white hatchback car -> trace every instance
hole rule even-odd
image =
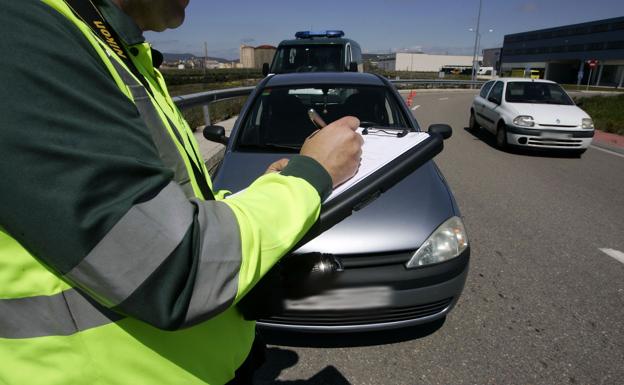
[[[496,136],[496,145],[502,149],[508,146],[524,146],[536,148],[563,149],[577,155],[582,154],[591,143],[594,133],[594,126],[591,117],[577,106],[565,91],[555,82],[543,80],[519,78],[503,78],[486,82],[481,89],[480,94],[475,97],[470,112],[470,129],[475,131],[482,126]]]

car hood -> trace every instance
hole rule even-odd
[[[511,103],[509,104],[517,115],[525,115],[532,116],[536,124],[574,126],[580,126],[583,118],[590,118],[585,112],[575,105],[536,104],[532,103]]]
[[[435,167],[434,163],[430,161],[360,211],[355,212],[343,221],[300,248],[297,253],[317,252],[331,254],[365,254],[412,250],[417,249],[438,226],[451,216],[460,214],[454,212],[451,193]],[[225,189],[234,192],[242,190],[265,171],[269,164],[276,160],[291,155],[230,152],[226,156],[215,178],[214,184],[217,189]]]

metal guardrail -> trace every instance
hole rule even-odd
[[[203,111],[205,124],[209,125],[211,123],[208,105],[216,101],[249,95],[253,91],[255,87],[251,86],[249,87],[242,87],[209,91],[180,96],[174,97],[173,100],[180,109],[184,109],[199,106],[203,106]],[[480,86],[486,82],[484,81],[458,80],[430,79],[407,79],[403,80],[390,80],[390,82],[396,85],[419,86],[445,87]]]
[[[456,80],[434,79],[407,79],[403,80],[399,79],[400,80],[390,80],[390,82],[396,85],[406,85],[429,86],[427,85],[436,86],[475,86],[479,86],[483,85],[487,81],[479,80]]]

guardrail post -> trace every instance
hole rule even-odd
[[[210,124],[211,126],[211,121],[209,109],[209,105],[208,104],[204,104],[202,107],[205,125],[209,126]]]

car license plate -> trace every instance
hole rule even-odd
[[[287,300],[287,307],[292,309],[309,310],[331,310],[362,309],[389,306],[391,302],[392,290],[390,287],[380,286],[373,287],[353,288],[345,288],[329,290],[321,294],[295,300]]]
[[[571,134],[565,133],[545,132],[542,135],[543,138],[552,139],[569,139],[573,136]]]

